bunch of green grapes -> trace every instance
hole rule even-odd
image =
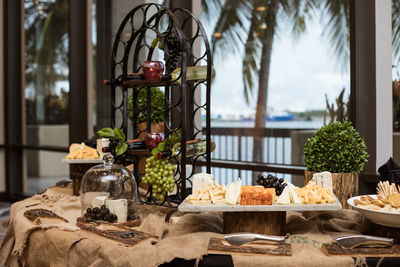
[[[149,183],[152,185],[153,195],[156,199],[163,201],[165,196],[167,192],[172,192],[174,188],[175,184],[174,174],[176,169],[175,165],[171,164],[167,158],[160,158],[153,156],[146,159],[145,174],[142,180],[145,183]]]

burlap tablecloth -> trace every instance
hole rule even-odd
[[[0,266],[17,266],[21,265],[34,266],[156,266],[165,262],[169,262],[175,258],[192,259],[198,259],[207,254],[208,241],[212,237],[222,237],[222,223],[221,214],[184,214],[174,223],[165,223],[165,216],[171,209],[151,206],[142,206],[140,210],[143,224],[137,229],[159,237],[158,243],[148,239],[132,247],[123,246],[103,237],[79,229],[76,225],[76,218],[80,216],[80,198],[71,195],[71,190],[51,188],[44,193],[16,203],[12,205],[9,226],[5,237],[0,247]],[[342,210],[334,212],[322,212],[306,218],[300,213],[287,212],[287,229],[291,236],[286,240],[292,244],[292,256],[242,256],[232,255],[235,266],[308,266],[353,266],[355,261],[350,257],[327,257],[320,250],[322,243],[331,242],[333,236],[349,233],[360,233],[364,218],[357,212],[350,210]],[[23,216],[23,211],[39,207],[46,208],[67,219],[69,223],[48,224],[36,225],[32,223]]]

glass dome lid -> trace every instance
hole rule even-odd
[[[112,201],[118,204],[116,200],[121,200],[122,205],[128,208],[131,204],[136,203],[137,197],[137,188],[135,179],[131,172],[126,168],[120,165],[114,164],[114,158],[109,152],[103,156],[103,164],[97,165],[88,170],[83,177],[80,191],[82,206],[82,216],[88,208],[92,208],[104,206],[111,206]]]

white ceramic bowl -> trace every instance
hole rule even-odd
[[[361,196],[356,196],[347,200],[347,203],[362,214],[364,216],[368,219],[377,224],[390,227],[400,227],[400,213],[396,212],[389,212],[385,211],[373,210],[362,207],[358,207],[354,204],[354,200],[356,199],[360,199]],[[368,195],[373,198],[377,198],[377,195]]]

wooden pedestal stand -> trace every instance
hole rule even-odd
[[[73,182],[73,195],[78,196],[80,195],[79,190],[80,192],[80,187],[82,179],[84,175],[90,168],[104,162],[100,159],[63,159],[62,162],[70,164],[70,177]]]
[[[332,173],[332,180],[333,192],[337,197],[342,205],[343,208],[350,209],[351,207],[347,203],[347,199],[352,197],[358,195],[358,173]],[[308,171],[306,169],[304,177],[304,183],[306,184],[312,179],[314,172]]]
[[[303,204],[295,205],[291,204],[287,205],[281,205],[277,204],[269,205],[233,205],[222,203],[197,205],[189,204],[186,199],[179,205],[178,210],[182,212],[222,212],[223,214],[224,233],[230,233],[247,232],[271,235],[286,235],[286,211],[316,211],[337,210],[341,210],[341,204],[337,201],[333,203],[323,204]]]
[[[247,232],[263,234],[270,235],[285,235],[286,215],[286,211],[278,211],[274,212],[223,212],[224,233],[230,233]]]

